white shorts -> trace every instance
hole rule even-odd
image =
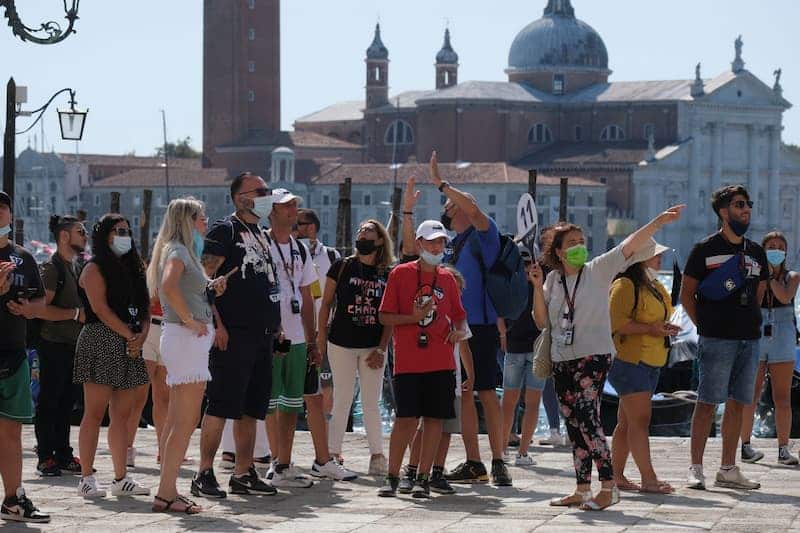
[[[209,370],[209,353],[215,336],[213,324],[208,324],[208,332],[204,337],[199,337],[188,328],[180,324],[163,322],[162,327],[160,347],[161,358],[167,372],[166,382],[168,386],[209,381],[211,377]]]
[[[151,322],[150,328],[142,350],[143,358],[147,361],[151,361],[160,365],[164,364],[160,355],[160,341],[162,328],[161,324],[155,324]]]

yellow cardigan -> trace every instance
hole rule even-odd
[[[611,287],[610,294],[610,314],[613,340],[617,351],[616,357],[628,363],[636,364],[640,362],[655,367],[665,366],[667,359],[667,349],[664,345],[664,338],[645,334],[629,335],[618,335],[617,330],[631,321],[647,324],[659,321],[669,321],[673,311],[671,303],[671,298],[661,283],[656,280],[654,284],[663,297],[663,304],[645,287],[640,287],[637,308],[633,312],[634,298],[634,286],[631,280],[623,277],[615,280]]]

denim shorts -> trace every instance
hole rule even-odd
[[[518,390],[524,387],[528,390],[543,390],[546,380],[537,378],[533,373],[533,362],[534,354],[531,352],[527,353],[506,353],[504,358],[503,379],[503,389],[514,389]]]
[[[759,360],[768,364],[795,362],[796,356],[796,331],[794,323],[794,309],[790,306],[773,309],[772,324],[772,337],[762,336],[760,343],[760,355]],[[762,308],[762,325],[769,324],[769,311]]]
[[[746,405],[752,404],[753,399],[756,373],[758,366],[758,358],[759,340],[746,340],[724,339],[700,336],[697,355],[699,375],[698,396],[698,401],[709,404],[719,404],[731,399]]]
[[[641,362],[635,364],[615,358],[608,375],[608,380],[617,392],[620,397],[631,394],[645,392],[654,393],[657,386],[660,374],[660,367],[654,367]]]

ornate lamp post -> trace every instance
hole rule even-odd
[[[15,0],[0,0],[0,7],[5,8],[5,16],[8,20],[8,24],[11,28],[13,34],[22,40],[45,45],[58,43],[67,38],[70,34],[75,33],[74,26],[75,22],[78,18],[78,12],[80,0],[71,0],[71,7],[68,7],[68,0],[63,0],[63,4],[66,18],[68,22],[67,28],[64,31],[57,22],[53,21],[44,22],[37,28],[28,27],[21,20],[15,5]]]
[[[49,105],[60,95],[68,92],[70,96],[70,110],[58,111],[62,140],[81,140],[88,111],[76,109],[75,90],[68,88],[63,89],[57,92],[42,106],[32,111],[21,111],[21,106],[25,101],[24,97],[17,101],[17,87],[12,77],[7,84],[7,102],[6,113],[7,117],[4,140],[3,175],[3,189],[11,198],[13,205],[14,199],[15,161],[15,139],[16,135],[25,133],[33,128],[42,118]],[[18,116],[31,116],[38,113],[38,115],[32,124],[26,129],[20,132],[16,132],[15,121]]]

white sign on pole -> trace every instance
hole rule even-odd
[[[524,245],[532,254],[536,255],[536,243],[538,239],[538,212],[533,197],[527,193],[522,195],[518,203],[516,212],[517,224],[517,233],[516,240]]]

